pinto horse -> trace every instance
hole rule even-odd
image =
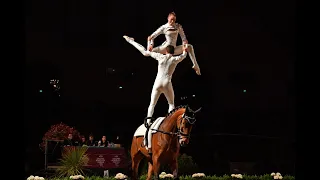
[[[147,180],[150,180],[153,174],[154,174],[155,179],[158,179],[161,165],[168,164],[171,169],[175,179],[178,178],[178,163],[177,159],[179,154],[180,146],[185,146],[189,143],[189,139],[192,127],[196,120],[195,115],[200,109],[194,111],[187,106],[181,106],[176,108],[167,114],[165,118],[156,131],[152,136],[151,140],[152,144],[151,148],[152,152],[151,156],[146,149],[143,143],[144,136],[134,136],[132,142],[131,147],[132,169],[132,179],[135,180],[138,178],[138,170],[140,162],[143,158],[147,158],[148,162],[148,173]]]

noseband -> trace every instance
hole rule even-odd
[[[178,128],[177,132],[168,132],[160,130],[155,129],[151,129],[156,131],[159,132],[160,132],[164,134],[172,135],[176,135],[180,138],[181,137],[185,137],[190,138],[190,133],[188,134],[183,133],[181,130],[182,119],[183,119],[187,120],[189,124],[194,124],[196,120],[196,118],[194,117],[190,117],[188,116],[184,113],[180,119],[179,118],[180,122],[180,126]]]

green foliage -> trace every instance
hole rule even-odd
[[[147,178],[147,174],[142,174],[144,175],[141,175],[139,179],[141,180],[145,180]]]
[[[193,161],[192,157],[187,155],[188,154],[181,154],[183,155],[179,155],[178,160],[178,168],[179,166],[178,171],[179,175],[184,175],[197,173],[199,170],[198,165]],[[169,172],[171,172],[170,170]]]
[[[59,163],[60,167],[58,168],[56,173],[57,177],[69,177],[75,175],[85,175],[84,172],[84,165],[88,162],[88,158],[86,154],[85,154],[88,148],[89,147],[77,147],[71,146],[65,148],[62,154],[62,158],[61,158]]]
[[[258,180],[273,180],[273,177],[271,175],[267,174],[260,176],[260,179]]]
[[[140,162],[139,169],[139,174],[147,174],[148,170],[148,162],[146,158],[145,158]]]
[[[193,162],[193,161],[192,157],[187,155],[188,154],[183,154],[178,156],[178,171],[179,175],[183,175],[197,173],[199,169],[197,164]],[[141,161],[140,166],[140,173],[142,174],[146,174],[148,170],[148,163],[145,158],[144,160]],[[160,172],[171,172],[171,170],[169,166],[168,165],[164,165],[163,167],[162,165]]]
[[[295,177],[293,176],[285,175],[282,180],[295,180]]]
[[[250,180],[259,180],[259,176],[255,175],[250,175],[252,176],[248,175],[243,175],[243,179]],[[269,176],[270,176],[270,175],[269,174]]]

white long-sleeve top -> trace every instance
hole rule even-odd
[[[174,56],[170,54],[165,54],[165,55],[160,53],[147,51],[146,53],[155,59],[158,60],[158,72],[156,77],[156,81],[158,79],[166,79],[170,81],[171,81],[172,76],[178,63],[185,59],[187,55],[187,51],[186,53],[184,50],[182,54],[178,56]]]
[[[179,33],[182,40],[183,41],[187,40],[186,36],[182,27],[183,26],[175,22],[172,26],[168,23],[166,23],[158,28],[154,33],[152,33],[150,37],[151,37],[149,44],[152,45],[154,44],[154,39],[161,34],[164,34],[166,39],[166,40],[162,45],[166,46],[169,45],[176,47],[176,44],[178,35]]]

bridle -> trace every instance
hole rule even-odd
[[[184,113],[180,119],[180,124],[178,128],[177,135],[179,138],[183,137],[190,138],[190,133],[192,132],[189,132],[189,134],[186,134],[181,131],[182,121],[184,119],[191,125],[193,125],[196,121],[196,119],[193,114],[193,117],[188,116]]]
[[[172,135],[175,136],[175,134],[179,138],[183,137],[190,138],[190,134],[191,132],[188,134],[183,133],[181,130],[182,120],[185,119],[188,123],[192,125],[196,122],[196,119],[193,114],[193,117],[188,116],[185,112],[180,118],[180,124],[178,128],[177,126],[177,131],[175,132],[168,132],[160,130],[154,129],[152,129],[152,130],[163,133],[164,134]]]

